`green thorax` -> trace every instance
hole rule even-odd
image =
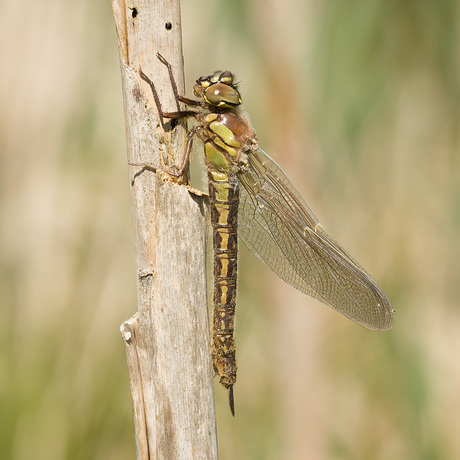
[[[247,120],[234,110],[211,113],[203,117],[203,128],[200,136],[205,146],[206,163],[209,168],[226,173],[235,173],[239,164],[242,160],[243,154],[252,148],[257,142],[254,131]]]

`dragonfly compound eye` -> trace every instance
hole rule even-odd
[[[198,82],[194,85],[193,89],[194,95],[199,98],[202,99],[204,98],[204,94],[205,88]]]
[[[220,72],[219,81],[228,85],[232,85],[233,83],[233,75],[232,73],[228,71],[225,71],[221,73]]]
[[[205,89],[203,97],[209,104],[217,107],[230,108],[235,107],[241,104],[241,98],[238,90],[233,87],[223,83],[216,83]]]

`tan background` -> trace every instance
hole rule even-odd
[[[378,279],[398,312],[391,332],[370,333],[287,286],[242,248],[237,336],[240,373],[235,392],[237,419],[231,419],[224,390],[216,385],[220,459],[283,460],[460,459],[460,299],[459,4],[453,0],[401,1],[334,1],[278,0],[224,1],[184,0],[182,6],[187,89],[197,77],[221,68],[237,73],[245,104],[263,147],[282,165],[323,224]],[[0,457],[5,460],[116,459],[135,458],[130,397],[119,324],[135,312],[136,300],[123,115],[116,39],[109,1],[41,0],[0,4],[0,82],[0,293],[0,398],[1,402]]]

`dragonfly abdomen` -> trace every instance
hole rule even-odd
[[[214,372],[219,375],[221,384],[228,389],[235,383],[237,370],[235,350],[234,333],[237,275],[237,223],[238,201],[238,181],[230,179],[228,175],[217,171],[209,170],[209,192],[210,198],[211,220],[213,231],[214,269],[213,323],[212,354]]]

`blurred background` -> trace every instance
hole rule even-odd
[[[182,0],[184,56],[188,91],[197,77],[221,68],[237,73],[244,102],[262,145],[283,167],[322,223],[384,288],[396,310],[396,324],[390,332],[369,332],[284,284],[245,249],[241,249],[237,335],[239,374],[235,391],[237,418],[230,417],[226,392],[216,383],[220,459],[281,460],[460,459],[460,143],[460,3],[454,0],[399,1],[217,0]],[[128,378],[119,325],[136,311],[135,277],[122,99],[116,34],[109,1],[46,0],[0,3],[1,68],[0,81],[0,303],[0,458],[7,460],[40,459],[135,459],[135,449]]]

